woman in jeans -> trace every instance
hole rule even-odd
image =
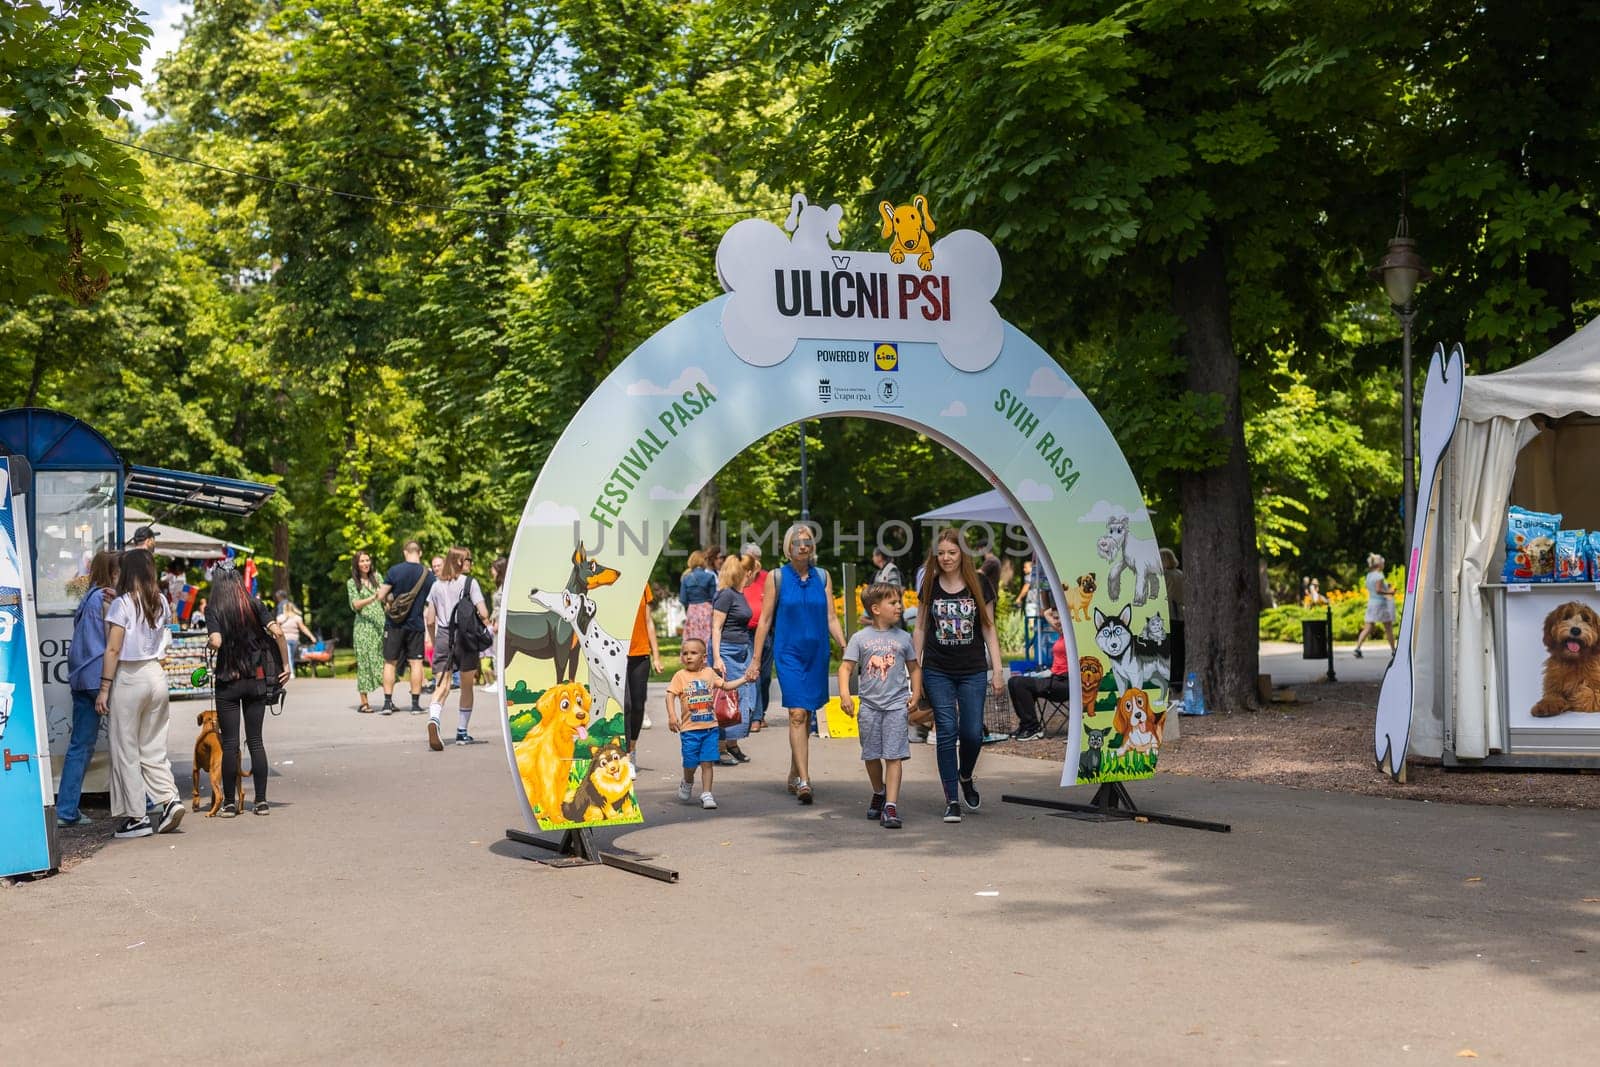
[[[250,596],[241,574],[229,564],[222,564],[214,573],[208,624],[210,648],[216,651],[216,703],[222,750],[222,784],[227,797],[219,812],[224,818],[237,816],[234,785],[240,772],[239,735],[242,718],[250,755],[256,815],[267,815],[268,764],[262,734],[268,693],[288,683],[290,673],[288,653],[283,632],[266,606]]]
[[[924,691],[933,707],[937,740],[936,755],[946,803],[944,822],[954,823],[962,820],[957,788],[970,811],[979,810],[980,797],[972,778],[984,736],[985,676],[992,666],[990,685],[997,694],[1005,690],[997,633],[985,589],[956,529],[948,527],[938,534],[923,573],[914,640],[918,659],[922,664]]]
[[[158,585],[154,557],[147,549],[134,549],[123,553],[115,598],[106,614],[108,629],[99,690],[94,704],[97,714],[109,716],[108,733],[111,762],[110,789],[115,838],[123,839],[143,837],[176,829],[184,814],[171,770],[166,741],[170,721],[167,682],[160,660],[170,641],[170,608]],[[144,811],[147,795],[158,807],[155,827]]]
[[[682,640],[701,639],[710,649],[713,606],[717,591],[717,581],[715,572],[708,569],[706,553],[696,549],[688,558],[686,568],[680,580],[679,600],[686,610],[686,618],[682,630]]]
[[[720,589],[714,602],[710,664],[728,680],[743,678],[751,661],[752,636],[749,626],[753,613],[741,590],[748,576],[744,563],[739,556],[731,555],[726,558],[718,575]],[[739,724],[722,727],[721,748],[724,764],[749,762],[738,742],[749,735],[755,710],[755,682],[746,682],[736,691],[742,718]]]
[[[90,566],[90,588],[77,607],[73,623],[73,635],[68,657],[69,679],[73,709],[70,745],[64,762],[56,803],[57,825],[62,828],[87,825],[92,821],[80,812],[82,782],[96,746],[102,720],[95,707],[96,688],[100,680],[107,637],[106,615],[115,596],[121,552],[103,549],[94,556]]]

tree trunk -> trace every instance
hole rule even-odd
[[[702,547],[719,544],[718,535],[718,521],[720,517],[720,498],[715,476],[704,484],[699,494],[698,501],[698,545]]]
[[[1258,709],[1258,623],[1260,592],[1251,482],[1245,447],[1240,392],[1240,366],[1232,342],[1225,252],[1214,231],[1197,255],[1171,266],[1173,309],[1185,329],[1176,346],[1186,368],[1186,387],[1194,393],[1219,397],[1223,407],[1222,421],[1215,431],[1227,455],[1212,469],[1185,473],[1182,484],[1182,557],[1185,573],[1186,666],[1198,674],[1206,700],[1212,707],[1232,711]]]

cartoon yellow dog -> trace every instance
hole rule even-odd
[[[910,205],[894,206],[889,200],[881,201],[879,206],[883,221],[882,238],[893,238],[890,253],[891,262],[901,264],[908,254],[916,255],[918,267],[925,271],[930,270],[934,257],[929,236],[936,228],[925,195],[915,195]]]

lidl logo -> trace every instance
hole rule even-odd
[[[874,357],[876,368],[880,371],[897,371],[899,357],[897,343],[881,342],[875,346]]]

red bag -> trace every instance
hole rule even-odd
[[[718,725],[724,727],[736,725],[742,723],[742,715],[737,691],[718,688],[714,700],[714,712]]]

